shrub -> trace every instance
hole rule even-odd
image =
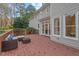
[[[11,26],[2,26],[4,27],[0,27],[0,30],[6,30],[13,29],[13,27]]]
[[[9,26],[9,29],[13,29],[13,26]]]
[[[21,19],[20,17],[16,17],[13,24],[13,28],[27,28],[29,23],[26,19]]]

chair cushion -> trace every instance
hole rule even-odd
[[[6,38],[5,40],[12,40],[14,36],[13,34],[9,34]]]

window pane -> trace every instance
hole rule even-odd
[[[71,16],[66,16],[66,36],[75,37],[76,36],[75,33],[75,27],[76,29],[75,24],[75,15]]]
[[[42,22],[42,33],[44,33],[44,24]]]
[[[39,25],[38,23],[38,27],[39,29]]]
[[[60,33],[60,23],[59,18],[55,18],[57,19],[54,19],[54,34],[55,34],[59,35]]]
[[[45,24],[45,34],[48,34],[48,24]]]
[[[44,12],[48,12],[48,8],[46,8],[42,11]]]
[[[49,25],[49,34],[51,34],[50,31],[51,33],[50,26],[50,22]]]

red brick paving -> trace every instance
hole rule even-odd
[[[37,35],[28,35],[31,39],[31,43],[25,44],[21,43],[23,42],[18,42],[18,48],[17,49],[5,52],[0,52],[0,55],[3,56],[76,56],[74,55],[79,56],[79,50],[68,47],[58,43],[56,43],[50,40],[49,39],[48,37]]]

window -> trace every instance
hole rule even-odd
[[[75,15],[69,16],[71,15],[65,17],[65,33],[66,31],[65,35],[71,37],[76,37],[76,27],[75,20],[76,22]]]
[[[45,12],[48,12],[48,8],[47,9],[46,7]]]
[[[42,32],[44,35],[44,24],[42,22]]]
[[[38,27],[39,29],[39,25],[38,23]]]
[[[60,20],[61,19],[57,18],[55,19],[54,20],[54,34],[59,35],[60,35]]]
[[[49,32],[48,28],[48,24],[45,24],[45,34],[48,34],[48,30]]]
[[[47,11],[48,13],[48,8],[46,8],[42,11],[46,13]]]
[[[50,26],[50,22],[49,25],[49,35],[51,34],[50,31],[51,33]]]

